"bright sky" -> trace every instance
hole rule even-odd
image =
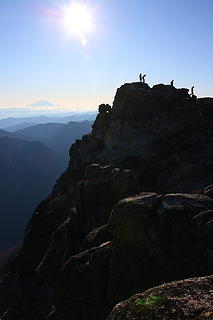
[[[167,83],[174,78],[176,87],[188,87],[195,86],[195,93],[200,96],[213,96],[213,43],[212,39],[213,31],[213,0],[88,0],[0,0],[0,7],[0,107],[12,107],[28,105],[38,100],[47,100],[54,104],[71,107],[97,108],[100,103],[112,103],[117,87],[126,82],[137,81],[139,73],[147,73],[147,82],[151,85],[162,82]],[[77,4],[77,8],[74,12],[69,9]]]

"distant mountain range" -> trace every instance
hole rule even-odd
[[[18,243],[23,238],[23,231],[27,220],[34,210],[36,205],[41,199],[49,194],[52,188],[53,184],[65,167],[65,163],[64,159],[42,143],[38,142],[33,142],[16,139],[7,136],[3,137],[0,137],[0,175],[1,179],[0,188],[0,250],[6,249]]]
[[[13,117],[7,118],[9,117],[0,120],[0,128],[11,132],[15,131],[19,129],[25,128],[28,126],[37,125],[35,124],[54,123],[67,123],[71,121],[83,121],[85,120],[92,121],[96,118],[97,112],[95,111],[89,111],[87,112],[76,112],[65,114],[63,117],[63,114],[39,115],[41,116],[20,117]],[[18,127],[16,126],[22,126],[20,127],[16,128]]]
[[[25,139],[35,141],[39,141],[45,144],[52,149],[63,156],[64,158],[68,159],[68,154],[71,144],[75,142],[75,140],[79,138],[83,135],[89,133],[92,129],[92,121],[76,122],[72,121],[67,124],[58,123],[54,123],[40,124],[16,131],[15,134],[24,138]]]
[[[51,136],[56,133],[59,129],[65,126],[65,124],[61,123],[49,123],[45,124],[41,124],[33,125],[29,127],[23,129],[17,130],[14,134],[19,135],[28,140],[37,141],[44,142],[42,143],[48,144],[49,141]]]
[[[18,244],[23,237],[23,233],[26,222],[34,211],[36,205],[41,199],[49,194],[54,183],[68,163],[69,156],[68,156],[70,145],[83,135],[91,131],[93,122],[89,121],[77,122],[72,121],[67,124],[61,123],[50,123],[34,125],[14,132],[10,132],[0,129],[0,179],[1,177],[0,189],[0,252]]]
[[[12,125],[6,128],[6,130],[10,132],[14,132],[18,130],[24,129],[34,125],[34,123],[32,122],[21,122],[23,123],[19,123],[15,125]]]

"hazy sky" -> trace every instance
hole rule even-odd
[[[39,100],[46,100],[62,106],[96,108],[101,102],[112,103],[117,87],[126,82],[137,81],[139,72],[147,74],[147,82],[151,85],[162,82],[167,83],[174,78],[176,87],[190,87],[195,84],[195,93],[200,96],[213,96],[213,0],[90,0],[74,1],[87,6],[88,10],[92,16],[93,30],[85,35],[84,46],[79,36],[70,33],[66,27],[63,19],[65,10],[72,1],[64,0],[0,0],[0,98],[0,107],[7,107],[24,106]]]

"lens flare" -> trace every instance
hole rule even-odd
[[[89,8],[82,4],[78,3],[73,3],[64,9],[64,24],[67,30],[71,33],[84,39],[86,34],[88,34],[92,29],[93,24],[92,19],[92,15],[89,9]],[[84,40],[84,44],[87,42]]]

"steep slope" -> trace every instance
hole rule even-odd
[[[17,244],[23,237],[23,232],[25,225],[37,203],[51,191],[52,185],[65,167],[64,160],[50,149],[40,143],[14,139],[6,137],[2,137],[0,140],[0,175],[1,179],[0,188],[0,205],[1,209],[0,222],[0,250],[8,248]]]
[[[11,264],[10,271],[3,280],[0,307],[2,319],[15,320],[33,319],[66,320],[106,319],[107,315],[118,302],[146,289],[173,280],[210,275],[213,269],[213,240],[212,235],[213,213],[212,185],[213,177],[212,126],[213,99],[198,99],[194,96],[189,96],[187,89],[177,89],[171,86],[157,85],[151,88],[146,84],[134,83],[124,85],[117,91],[112,109],[109,105],[100,105],[98,115],[93,125],[92,133],[84,136],[73,144],[70,150],[70,163],[68,168],[57,182],[51,195],[39,204],[27,226],[25,239],[18,256]]]
[[[20,249],[18,245],[17,247],[11,248],[10,249],[0,253],[0,278],[7,272],[7,268],[10,264],[10,262],[18,253]]]

